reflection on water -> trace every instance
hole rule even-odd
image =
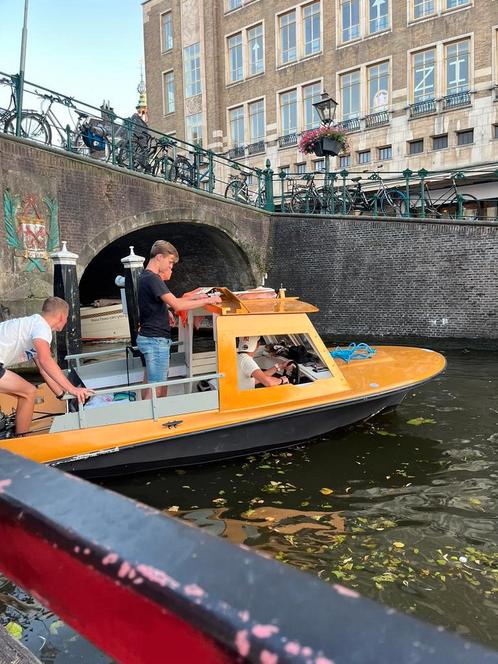
[[[106,482],[106,486],[237,543],[242,543],[333,583],[338,580],[374,599],[450,629],[498,649],[497,617],[498,609],[498,448],[498,357],[494,353],[455,351],[447,353],[448,371],[410,395],[396,411],[293,449],[222,463],[157,473]],[[9,610],[30,623],[29,612],[11,605]],[[0,589],[23,600],[19,591]],[[6,612],[0,602],[0,617],[5,624]],[[109,661],[76,659],[70,661]]]

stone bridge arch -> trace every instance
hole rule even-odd
[[[173,291],[178,295],[200,285],[225,285],[231,288],[247,288],[259,284],[264,270],[265,257],[254,249],[256,242],[249,228],[241,230],[236,220],[211,214],[200,215],[190,207],[176,207],[165,210],[157,210],[128,217],[104,229],[82,247],[79,254],[78,269],[80,280],[80,296],[82,304],[88,304],[98,297],[116,297],[118,292],[114,282],[115,276],[123,273],[120,260],[129,253],[129,246],[134,246],[135,253],[147,258],[152,244],[156,239],[166,239],[176,246],[180,254],[180,262],[175,268],[170,284]]]

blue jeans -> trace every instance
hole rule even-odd
[[[147,380],[149,383],[167,381],[168,373],[170,358],[170,353],[171,339],[160,337],[146,337],[139,335],[137,337],[137,347],[145,358],[147,374]]]

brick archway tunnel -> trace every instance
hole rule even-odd
[[[123,274],[121,258],[129,254],[129,247],[133,246],[136,254],[148,258],[150,248],[154,241],[160,239],[168,240],[179,250],[180,262],[175,268],[169,285],[174,294],[179,296],[184,292],[199,286],[215,285],[228,287],[232,289],[241,289],[257,285],[254,274],[246,254],[226,233],[212,226],[185,222],[173,222],[144,227],[121,236],[106,246],[89,261],[80,280],[80,297],[82,304],[89,304],[96,298],[118,297],[118,289],[113,282],[117,274]]]

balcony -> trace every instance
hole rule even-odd
[[[264,139],[259,141],[255,142],[247,146],[248,154],[251,155],[265,152],[265,143]]]
[[[229,151],[229,158],[232,159],[244,158],[245,154],[245,148],[242,144],[241,146],[236,146],[232,147]]]
[[[436,113],[436,99],[429,99],[423,101],[417,102],[409,106],[410,112],[410,118],[413,118],[431,114]]]
[[[298,134],[295,132],[293,132],[278,138],[279,147],[282,148],[289,147],[295,145],[297,145],[298,141]]]
[[[442,106],[443,110],[446,110],[471,105],[471,97],[469,91],[464,91],[448,95],[442,98]]]
[[[390,118],[389,111],[385,110],[387,111],[382,111],[367,115],[365,118],[366,127],[369,128],[375,127],[387,124],[389,124]]]
[[[350,118],[339,123],[339,127],[345,132],[350,133],[360,130],[360,122],[359,118]]]

